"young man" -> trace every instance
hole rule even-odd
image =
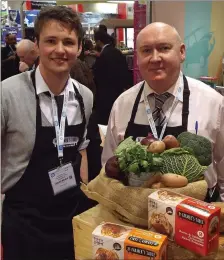
[[[35,49],[35,43],[28,39],[23,39],[17,44],[16,48],[16,52],[18,57],[19,57],[20,61],[19,67],[19,71],[22,72],[33,69],[37,67],[39,62],[39,57],[38,52],[36,47]]]
[[[72,224],[72,217],[87,209],[89,202],[80,189],[80,181],[87,182],[88,178],[87,162],[85,149],[89,143],[86,139],[86,126],[92,110],[93,96],[90,90],[76,81],[70,78],[70,70],[81,51],[82,28],[77,14],[67,7],[57,6],[41,10],[35,22],[36,47],[39,53],[40,62],[36,70],[25,72],[10,78],[2,82],[2,170],[2,191],[5,195],[3,206],[2,240],[4,255],[4,260],[45,260],[56,259],[61,260],[74,259],[74,248]]]
[[[212,194],[217,183],[222,202],[224,199],[224,99],[220,94],[205,84],[195,79],[183,75],[181,71],[181,64],[185,59],[185,46],[182,42],[178,33],[173,27],[163,23],[152,23],[144,28],[139,34],[137,40],[137,55],[139,68],[144,80],[122,94],[115,102],[111,111],[107,134],[102,157],[104,163],[111,157],[119,142],[132,135],[134,138],[147,136],[149,132],[153,133],[155,137],[162,137],[169,134],[176,136],[185,131],[195,132],[195,125],[198,121],[198,134],[209,138],[213,144],[213,162],[205,176]],[[163,129],[166,132],[160,136]],[[164,126],[168,119],[167,127]],[[209,200],[217,199],[213,197]]]

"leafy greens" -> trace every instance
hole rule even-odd
[[[138,175],[143,172],[150,172],[159,171],[163,161],[160,155],[158,154],[153,154],[147,151],[147,146],[141,145],[139,142],[133,141],[132,137],[130,137],[121,142],[120,144],[115,151],[115,154],[118,158],[119,166],[121,170],[122,171],[128,173],[132,172]]]

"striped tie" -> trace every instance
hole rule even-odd
[[[163,106],[165,102],[171,95],[171,94],[167,92],[160,95],[156,94],[154,94],[155,100],[155,108],[153,112],[153,118],[156,126],[161,126],[163,125],[166,118],[166,117],[162,109]]]

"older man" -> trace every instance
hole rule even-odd
[[[121,140],[129,136],[133,136],[134,138],[146,136],[150,131],[155,136],[161,138],[166,135],[170,134],[177,136],[182,132],[187,131],[194,132],[196,122],[198,123],[199,129],[198,134],[209,138],[213,144],[213,162],[206,175],[206,179],[210,188],[216,187],[217,182],[222,202],[224,199],[224,100],[222,96],[214,90],[198,80],[189,77],[185,77],[181,71],[181,64],[185,59],[185,46],[175,28],[167,24],[161,23],[152,23],[144,28],[139,34],[137,38],[137,58],[140,71],[144,80],[122,94],[119,97],[115,102],[111,112],[102,158],[103,164],[112,156],[115,149]]]
[[[37,66],[39,62],[39,56],[37,48],[35,48],[35,43],[28,39],[23,39],[17,44],[16,53],[20,60],[19,69],[20,72],[23,72],[31,69],[37,67]]]

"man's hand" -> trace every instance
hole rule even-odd
[[[29,70],[29,66],[24,62],[20,62],[19,65],[19,71],[22,72]]]

